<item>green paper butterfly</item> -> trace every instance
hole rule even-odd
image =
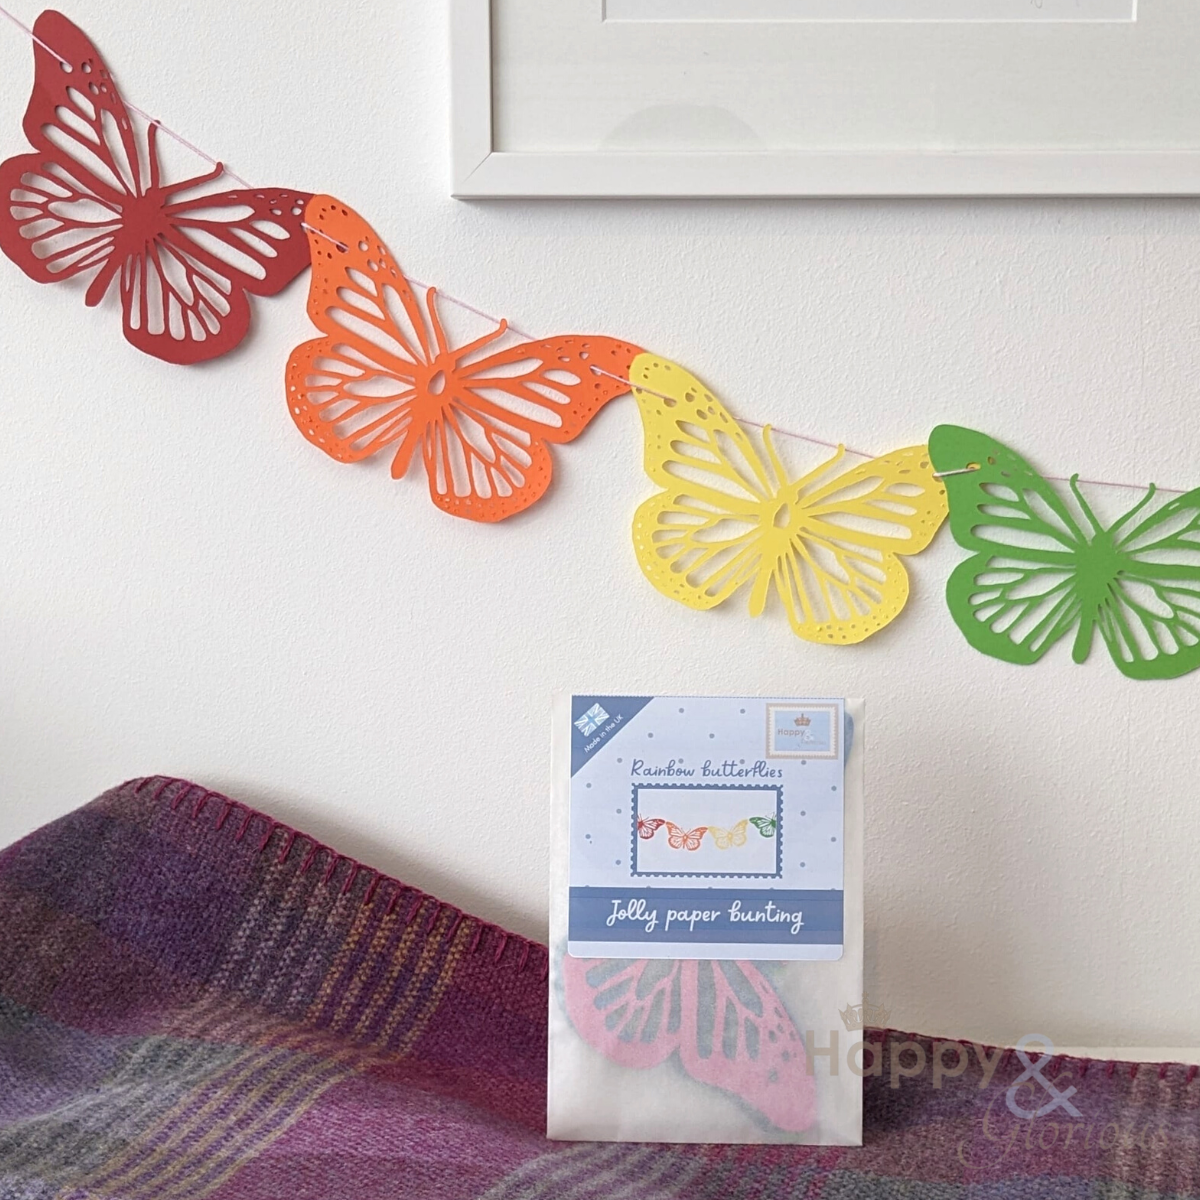
[[[955,426],[938,426],[930,436],[929,449],[936,472],[945,473],[953,539],[974,556],[959,565],[946,584],[950,612],[972,647],[1013,664],[1034,664],[1062,637],[1074,629],[1073,659],[1079,664],[1087,658],[1097,630],[1121,672],[1133,679],[1172,679],[1200,666],[1200,488],[1181,495],[1134,522],[1156,494],[1154,484],[1134,506],[1106,530],[1097,519],[1072,476],[1069,487],[1090,529],[1083,528],[1058,492],[1018,455],[985,434]]]
[[[775,817],[766,817],[759,816],[749,818],[750,823],[754,825],[763,838],[772,838],[776,832],[777,820]]]

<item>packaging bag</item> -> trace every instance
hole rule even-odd
[[[547,1134],[550,1138],[652,1142],[861,1144],[862,1072],[872,1067],[872,1050],[861,1045],[863,922],[862,900],[864,707],[861,701],[712,697],[562,696],[554,704]]]

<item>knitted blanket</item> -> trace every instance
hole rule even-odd
[[[186,782],[159,778],[125,784],[0,853],[0,1196],[8,1200],[433,1200],[776,1200],[1071,1198],[1200,1197],[1200,1088],[1195,1067],[1055,1059],[1036,1080],[1012,1053],[946,1043],[935,1087],[929,1038],[872,1030],[883,1070],[864,1079],[864,1145],[860,1148],[554,1143],[544,1139],[547,951],[363,866],[245,806]],[[1012,1115],[1005,1096],[1025,1076],[1023,1108],[1072,1084],[1079,1117],[1057,1109],[1028,1121]]]

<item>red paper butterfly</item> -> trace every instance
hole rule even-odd
[[[247,294],[274,295],[309,263],[308,243],[300,227],[307,194],[279,190],[210,192],[179,200],[179,194],[205,188],[225,173],[223,167],[175,185],[162,185],[155,124],[142,146],[108,68],[86,35],[58,12],[45,11],[35,23],[35,80],[23,127],[36,151],[0,163],[0,249],[31,278],[44,284],[92,272],[85,303],[97,306],[118,276],[126,338],[139,350],[173,363],[186,364],[212,359],[237,346],[249,328],[250,310]]]
[[[684,849],[690,851],[695,851],[699,849],[704,835],[707,831],[707,827],[698,827],[692,831],[685,830],[671,822],[666,821],[667,833],[669,846],[674,849]]]
[[[644,840],[649,840],[653,838],[658,829],[666,823],[663,819],[654,818],[650,819],[639,817],[637,821],[637,833],[640,838]]]
[[[418,448],[422,451],[432,502],[452,515],[491,523],[526,509],[546,492],[553,471],[549,445],[577,437],[606,402],[629,390],[628,370],[639,349],[606,337],[563,336],[494,349],[508,326],[452,349],[436,307],[436,289],[429,288],[423,305],[374,230],[356,213],[330,196],[315,196],[307,208],[313,266],[309,302],[309,317],[325,336],[298,346],[289,360],[286,377],[289,412],[304,436],[338,462],[357,462],[384,451],[392,453],[392,478],[404,477]]]
[[[640,1068],[655,1067],[677,1052],[683,1069],[695,1080],[727,1091],[753,1107],[781,1130],[801,1131],[811,1127],[816,1115],[815,1079],[807,1072],[804,1042],[767,977],[751,962],[692,960],[623,960],[583,959],[563,956],[564,1005],[575,1029],[592,1048],[623,1067]]]

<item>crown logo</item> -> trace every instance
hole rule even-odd
[[[869,998],[865,993],[862,1002],[859,1006],[847,1005],[846,1009],[840,1010],[840,1016],[847,1031],[861,1030],[867,1027],[886,1027],[891,1013],[881,1005],[870,1002]]]
[[[794,724],[798,727],[808,727],[811,723],[810,718],[803,714],[795,718]]]

